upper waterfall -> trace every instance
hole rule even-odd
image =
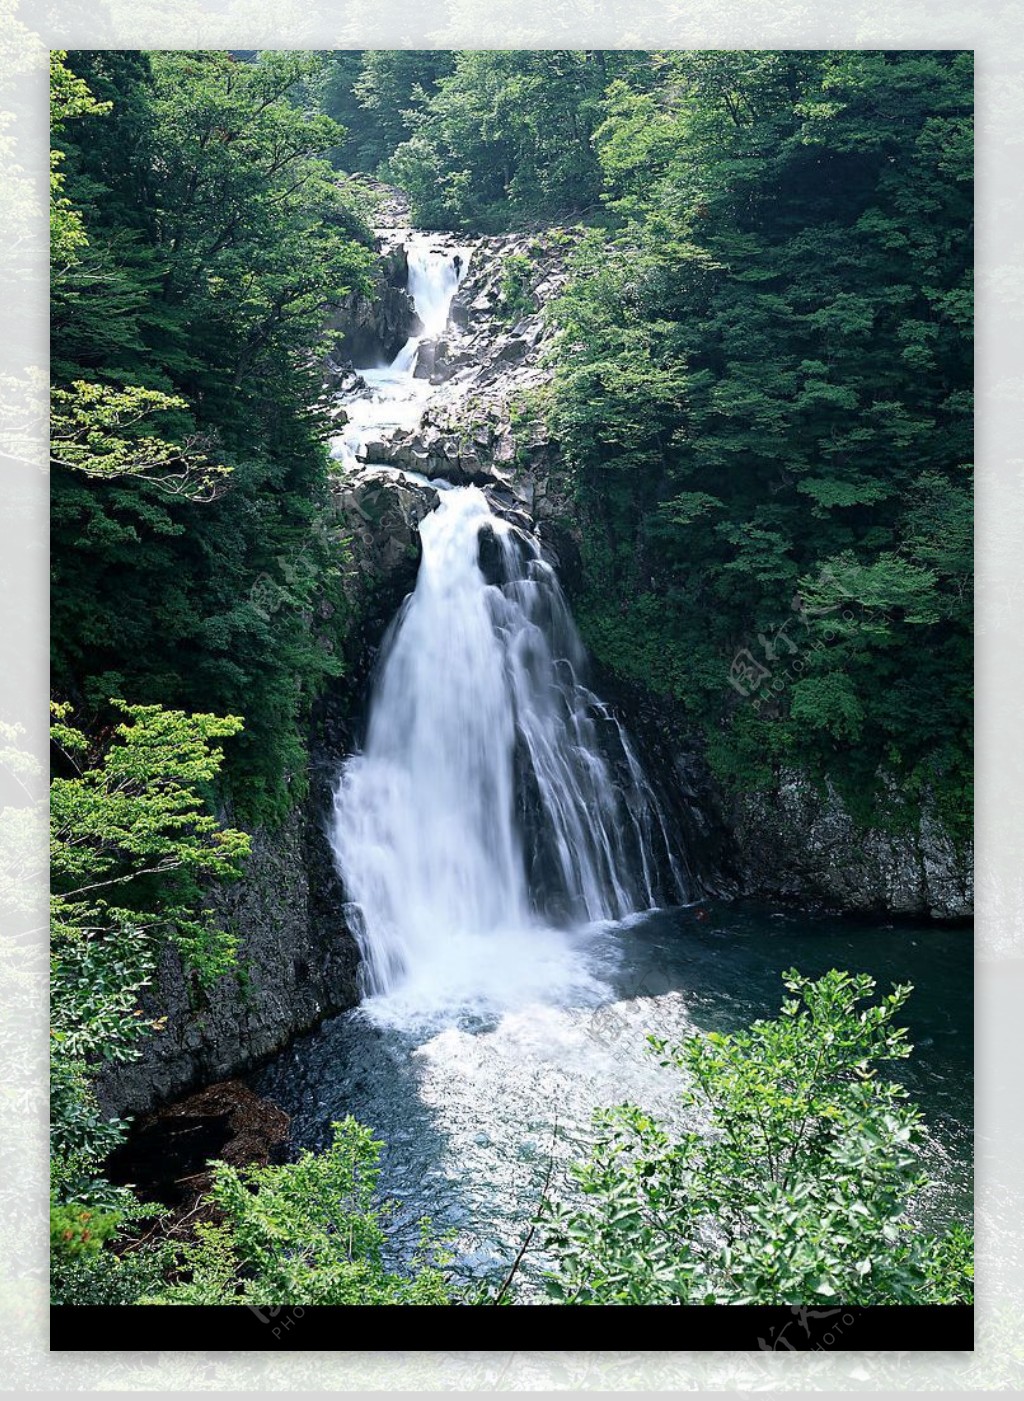
[[[430,241],[422,235],[406,244],[408,267],[408,291],[414,306],[420,330],[409,338],[388,369],[392,377],[415,373],[420,348],[424,341],[435,339],[443,335],[448,321],[452,301],[467,267],[471,250],[465,247],[450,251],[433,248]]]
[[[439,247],[430,235],[411,233],[404,246],[408,267],[407,286],[418,325],[391,363],[357,368],[361,387],[344,402],[346,428],[331,441],[331,454],[350,468],[357,466],[364,455],[367,441],[376,435],[396,430],[410,430],[418,424],[431,389],[429,380],[415,377],[422,344],[442,336],[448,321],[451,304],[468,267],[473,252],[470,246]]]
[[[448,320],[452,301],[460,283],[466,272],[471,254],[470,247],[460,247],[449,252],[431,247],[430,241],[421,236],[405,245],[408,262],[408,289],[421,325],[423,338],[435,338],[444,334]]]

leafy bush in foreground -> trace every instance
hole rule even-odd
[[[878,1075],[878,1065],[910,1055],[905,1030],[892,1025],[912,988],[899,985],[879,1002],[861,1008],[876,986],[870,977],[832,970],[815,982],[789,970],[781,1015],[737,1034],[694,1035],[677,1047],[649,1038],[663,1065],[677,1067],[688,1079],[684,1099],[705,1122],[677,1138],[633,1104],[596,1113],[597,1138],[588,1159],[571,1170],[586,1199],[582,1207],[546,1204],[547,1243],[558,1260],[548,1282],[553,1298],[571,1303],[887,1303],[968,1302],[973,1298],[973,1236],[960,1226],[939,1237],[922,1233],[908,1218],[908,1206],[928,1180],[920,1168],[921,1116],[901,1086]]]
[[[218,1163],[211,1197],[226,1217],[223,1225],[199,1227],[197,1243],[185,1247],[178,1282],[141,1301],[154,1303],[283,1305],[344,1304],[446,1304],[451,1301],[441,1268],[447,1257],[427,1242],[427,1223],[423,1222],[424,1252],[406,1276],[390,1272],[383,1261],[385,1206],[375,1201],[381,1144],[366,1127],[350,1117],[334,1125],[335,1135],[331,1148],[320,1154],[304,1152],[295,1163],[240,1170]]]

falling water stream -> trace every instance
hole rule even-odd
[[[934,1126],[932,1166],[940,1181],[927,1208],[940,1220],[963,1211],[969,1194],[971,1009],[955,988],[969,973],[969,934],[850,923],[741,907],[693,906],[685,860],[621,722],[586,685],[586,656],[554,570],[530,533],[493,512],[483,491],[436,482],[440,505],[421,522],[422,559],[416,585],[390,627],[375,671],[364,746],[345,761],[337,787],[331,837],[362,959],[362,1004],[298,1042],[256,1078],[256,1086],[291,1113],[295,1144],[323,1147],[333,1120],[352,1112],[385,1139],[383,1187],[400,1202],[390,1242],[396,1257],[414,1252],[423,1213],[453,1230],[460,1268],[482,1275],[503,1269],[532,1214],[548,1163],[577,1155],[593,1106],[631,1099],[680,1124],[679,1081],[644,1052],[647,1032],[679,1037],[697,1029],[730,1029],[779,1008],[782,969],[795,964],[811,975],[837,965],[919,985],[910,1023],[930,1049],[905,1072]],[[409,244],[409,287],[421,326],[390,365],[360,370],[364,386],[345,403],[348,421],[332,449],[345,468],[358,467],[368,436],[417,424],[432,389],[414,374],[421,343],[440,334],[472,250],[436,250],[420,237]]]
[[[418,425],[433,389],[428,378],[417,376],[416,371],[421,345],[444,334],[452,301],[472,258],[472,248],[461,246],[439,251],[427,235],[414,235],[405,246],[408,265],[408,291],[412,299],[418,324],[392,362],[359,368],[359,386],[345,397],[343,405],[347,420],[345,428],[332,442],[332,455],[350,470],[360,466],[368,439],[395,431],[410,431]]]
[[[600,986],[578,948],[587,928],[685,899],[686,882],[664,818],[623,726],[584,684],[586,657],[556,575],[531,533],[493,513],[483,490],[441,483],[440,505],[421,523],[422,558],[415,590],[402,607],[384,642],[372,694],[365,747],[346,762],[336,796],[332,840],[362,958],[362,989],[375,1016],[424,1019],[466,1010],[515,1006],[534,996],[554,1000]],[[361,371],[372,392],[346,406],[356,430],[343,439],[344,450],[359,453],[359,437],[392,421],[394,402],[406,402],[422,342],[441,335],[470,252],[435,251],[416,241],[408,248],[409,286],[420,327],[385,371]]]
[[[365,991],[375,997],[398,993],[406,1009],[431,1014],[440,1006],[517,1004],[526,994],[560,996],[588,978],[567,947],[565,928],[621,918],[659,905],[654,863],[659,859],[674,876],[670,899],[679,902],[683,879],[654,798],[624,732],[580,678],[586,659],[555,574],[529,536],[493,515],[481,490],[469,486],[443,491],[438,509],[421,523],[423,554],[417,585],[386,640],[371,703],[367,745],[345,765],[336,800],[333,842],[362,948]]]

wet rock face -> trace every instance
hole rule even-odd
[[[733,841],[727,824],[725,799],[705,760],[702,742],[691,732],[671,698],[655,695],[639,684],[594,664],[593,687],[622,717],[671,830],[679,835],[679,856],[696,896],[732,898],[743,894]],[[576,578],[582,581],[582,565],[575,563]]]
[[[122,1115],[147,1111],[193,1086],[245,1072],[285,1045],[295,1034],[356,1003],[357,948],[342,919],[343,898],[326,834],[329,775],[315,764],[310,796],[274,831],[257,830],[242,879],[214,886],[207,898],[220,923],[238,934],[238,970],[204,990],[184,970],[174,949],[166,949],[153,984],[144,997],[147,1012],[167,1018],[165,1029],[144,1039],[141,1059],[103,1072],[97,1084],[101,1106],[107,1114]]]
[[[413,481],[394,470],[369,466],[361,471],[340,476],[333,495],[339,545],[349,557],[345,567],[346,591],[354,608],[358,609],[378,586],[412,588],[420,557],[419,522],[437,506],[438,496],[436,488]]]
[[[410,298],[403,290],[384,286],[372,300],[354,293],[335,316],[335,320],[341,322],[339,341],[335,354],[340,359],[360,365],[388,364],[404,345],[415,322],[415,316]]]
[[[352,293],[328,317],[327,326],[338,334],[331,360],[338,366],[370,366],[390,363],[418,327],[414,305],[407,291],[408,267],[404,244],[397,242],[383,248],[374,289],[370,294]]]
[[[478,566],[486,581],[492,585],[500,585],[504,578],[502,552],[492,527],[487,525],[481,528],[478,537]]]
[[[369,466],[339,475],[332,494],[333,517],[332,530],[342,562],[343,583],[349,614],[343,655],[345,674],[332,683],[314,705],[312,762],[314,776],[322,787],[318,806],[326,821],[341,763],[360,740],[369,679],[386,632],[402,602],[414,587],[421,557],[419,523],[438,503],[438,490],[428,483],[411,479],[392,468]]]
[[[894,821],[890,829],[865,829],[854,821],[830,783],[821,790],[798,772],[783,772],[774,792],[742,795],[734,801],[731,818],[744,892],[770,899],[818,899],[844,911],[927,917],[944,921],[967,920],[973,915],[973,853],[970,847],[959,851],[935,812],[934,803],[908,800],[890,782],[888,799]]]

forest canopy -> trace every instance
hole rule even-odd
[[[529,410],[545,414],[574,482],[585,568],[577,615],[600,663],[673,702],[682,728],[703,731],[714,768],[729,785],[764,786],[782,763],[837,780],[867,818],[883,770],[914,791],[936,792],[953,827],[969,830],[972,382],[972,55],[902,51],[350,51],[316,54],[74,54],[56,91],[53,350],[57,390],[54,645],[57,689],[97,714],[112,694],[245,715],[245,732],[228,746],[226,777],[255,817],[280,812],[302,767],[299,715],[337,661],[309,635],[310,600],[333,590],[319,507],[325,479],[316,362],[327,307],[370,282],[373,196],[360,177],[382,176],[407,192],[416,223],[479,232],[571,224],[580,240],[565,293],[551,305],[553,389]],[[82,446],[101,415],[106,442],[82,473]],[[268,618],[253,597],[256,580],[269,579],[281,603]]]
[[[91,727],[105,723],[112,697],[244,716],[245,728],[227,747],[226,787],[247,819],[279,818],[303,788],[305,769],[302,728],[312,694],[337,667],[336,655],[312,631],[312,600],[328,600],[340,619],[336,554],[327,542],[323,511],[327,481],[326,420],[316,413],[328,309],[370,281],[372,237],[362,211],[325,158],[340,134],[335,122],[303,100],[304,85],[323,67],[316,55],[267,54],[248,64],[221,52],[148,54],[104,51],[55,58],[54,128],[57,230],[52,249],[53,481],[52,682]]]

